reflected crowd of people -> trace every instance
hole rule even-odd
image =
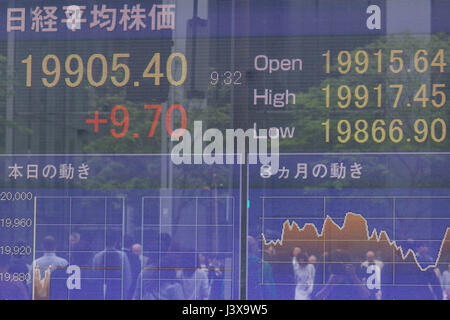
[[[116,299],[145,300],[210,300],[231,299],[231,294],[226,284],[230,277],[226,277],[225,257],[217,254],[195,253],[195,261],[190,261],[180,251],[180,246],[167,234],[158,235],[160,242],[160,252],[156,255],[146,255],[141,244],[130,237],[112,233],[106,238],[104,250],[95,252],[90,249],[91,240],[78,231],[70,235],[70,258],[63,255],[54,236],[48,235],[42,239],[40,256],[31,264],[22,256],[0,255],[0,300],[13,300],[32,299],[34,285],[45,284],[46,271],[50,271],[51,278],[48,290],[35,291],[35,298],[50,299]],[[266,258],[277,254],[270,250],[262,251],[260,242],[249,235],[248,243],[247,299],[286,299],[309,300],[348,299],[423,299],[450,300],[450,264],[446,263],[420,271],[416,264],[409,263],[399,264],[384,260],[381,254],[375,250],[367,250],[364,255],[354,257],[346,250],[337,248],[331,252],[323,252],[323,256],[316,256],[299,247],[293,247],[290,261],[272,261]],[[68,271],[69,265],[80,267],[82,286],[69,294],[67,284],[72,273]],[[417,261],[433,263],[430,249],[424,242],[414,248]],[[33,269],[38,271],[34,274],[41,282],[33,281]]]
[[[430,248],[424,243],[418,244],[414,250],[418,263],[432,265],[428,268],[420,269],[415,262],[384,261],[380,253],[375,250],[367,250],[364,255],[355,257],[345,249],[336,248],[331,252],[323,252],[323,256],[317,257],[300,247],[293,248],[290,261],[279,261],[273,258],[277,254],[272,247],[266,248],[263,253],[254,237],[249,237],[249,270],[258,270],[259,274],[249,281],[249,288],[250,298],[257,299],[333,300],[389,300],[404,299],[449,300],[450,263],[442,263],[438,266],[433,265],[434,261],[430,254]]]
[[[92,242],[80,232],[75,232],[70,235],[70,257],[64,257],[65,252],[58,250],[58,243],[54,236],[48,235],[41,240],[41,255],[31,265],[23,258],[0,255],[0,274],[24,274],[26,277],[9,281],[0,280],[0,300],[21,300],[32,299],[34,289],[34,299],[64,300],[69,299],[122,300],[219,300],[231,297],[231,293],[226,288],[226,279],[225,256],[206,253],[195,253],[196,261],[188,261],[179,250],[179,245],[175,243],[167,233],[159,236],[161,243],[161,252],[153,258],[145,255],[142,244],[127,235],[123,240],[119,234],[111,233],[105,240],[104,250],[96,252],[89,249]],[[68,285],[71,275],[70,266],[75,266],[81,270],[81,286],[69,293]],[[48,288],[35,288],[45,284],[46,271],[50,276]],[[33,270],[37,271],[34,275],[35,279],[33,280]]]

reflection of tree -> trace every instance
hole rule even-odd
[[[432,142],[429,134],[426,142],[420,143],[403,141],[399,143],[394,143],[387,140],[382,143],[375,143],[371,138],[371,125],[375,119],[383,119],[386,123],[386,136],[388,136],[389,122],[393,119],[402,119],[404,136],[414,137],[414,121],[421,118],[427,120],[429,127],[432,120],[436,118],[448,119],[449,98],[448,93],[448,71],[449,65],[445,66],[444,72],[439,72],[439,68],[428,66],[428,71],[422,74],[413,71],[408,73],[407,69],[414,70],[414,53],[423,48],[428,52],[428,62],[430,63],[439,49],[444,49],[445,55],[444,62],[450,64],[450,44],[448,35],[442,34],[421,37],[405,34],[381,38],[361,48],[357,48],[350,52],[353,60],[351,71],[343,75],[338,72],[337,50],[332,53],[330,76],[319,85],[297,95],[297,105],[292,114],[292,122],[282,124],[296,127],[295,138],[281,140],[280,151],[285,152],[390,152],[449,151],[449,123],[447,123],[447,139],[441,143]],[[378,181],[380,177],[371,179],[371,183],[381,186],[386,185],[401,186],[405,187],[405,183],[414,186],[425,184],[421,181],[416,181],[421,177],[430,175],[429,171],[432,166],[447,161],[446,159],[435,159],[423,160],[419,163],[409,163],[403,158],[398,159],[409,173],[408,181],[401,177],[404,172],[396,175],[395,168],[391,168],[389,164],[375,161],[369,165],[382,174],[386,181]],[[338,120],[347,120],[354,126],[355,120],[364,119],[369,123],[369,140],[364,143],[356,143],[352,137],[348,143],[339,143],[336,139],[337,132],[336,127]],[[344,110],[338,107],[337,87],[346,85],[353,89],[359,85],[365,85],[369,90],[369,104],[363,109],[359,110],[353,105],[354,93],[350,106]],[[413,99],[421,84],[427,84],[427,97],[431,99],[431,84],[445,84],[444,92],[447,96],[447,102],[439,109],[432,107],[430,101],[425,109]],[[390,62],[390,51],[395,49],[403,50],[404,67],[402,72],[395,74],[388,70]],[[365,50],[369,55],[369,66],[367,72],[359,75],[355,70],[354,56],[358,50]],[[351,185],[352,181],[324,181],[319,187],[340,188]],[[403,84],[403,93],[396,109],[392,108],[398,90],[389,90],[389,84]],[[383,89],[382,108],[377,107],[375,94],[371,89],[382,83]],[[333,136],[330,143],[325,142],[324,128],[321,123],[330,118],[330,131]],[[373,53],[382,50],[383,71],[378,73]],[[448,183],[442,183],[437,176],[434,182],[431,178],[424,187],[444,187]],[[321,90],[330,84],[330,109],[325,108],[325,92]],[[407,103],[411,103],[412,107],[406,108]],[[322,72],[325,72],[325,62]]]
[[[123,105],[128,109],[130,117],[130,125],[129,132],[125,137],[118,139],[112,137],[109,133],[96,139],[85,147],[85,151],[94,153],[100,151],[106,153],[165,153],[162,149],[161,131],[165,129],[165,114],[162,110],[153,138],[147,137],[154,118],[155,110],[144,110],[144,104],[161,104],[161,102],[146,102],[139,103],[132,101],[127,101],[125,92],[114,89],[105,94],[94,98],[90,108],[92,111],[102,109],[107,117],[109,112],[116,105]],[[192,134],[194,121],[203,121],[203,130],[210,128],[217,128],[223,130],[231,127],[230,102],[229,103],[230,91],[227,87],[216,90],[209,90],[207,100],[208,105],[205,107],[201,106],[201,100],[194,101],[189,101],[190,107],[185,107],[187,115],[187,128]],[[174,130],[182,125],[178,112],[174,112],[172,116]],[[142,139],[134,139],[132,135],[136,132],[140,133]],[[118,111],[117,116],[118,121],[122,119],[122,114]],[[181,101],[176,101],[175,104],[186,105]],[[170,136],[166,135],[167,143],[170,143]],[[121,127],[117,127],[117,131],[121,132]]]
[[[144,110],[144,104],[159,104],[161,103],[141,103],[126,100],[125,92],[114,89],[101,96],[94,96],[90,105],[92,112],[88,117],[92,118],[94,109],[103,111],[102,118],[109,118],[109,113],[114,106],[119,105],[125,106],[129,112],[130,126],[127,134],[122,138],[114,138],[108,130],[104,135],[98,137],[87,145],[83,150],[88,153],[135,154],[170,154],[171,146],[170,136],[164,132],[166,123],[164,110],[162,111],[153,138],[148,136],[156,110]],[[134,188],[159,187],[161,180],[161,163],[154,158],[142,167],[148,167],[148,171],[155,173],[144,177],[134,174],[132,169],[122,164],[118,167],[113,162],[104,164],[101,160],[93,161],[93,165],[99,168],[102,178],[91,183],[91,187],[102,188]],[[185,107],[187,115],[187,128],[193,136],[193,127],[194,121],[203,121],[203,131],[209,128],[217,128],[224,130],[231,127],[231,122],[229,98],[230,90],[225,88],[217,90],[209,90],[207,100],[209,104],[205,107],[201,106],[201,101],[190,101],[191,108]],[[178,167],[173,165],[173,182],[174,188],[209,188],[225,186],[229,185],[228,180],[230,173],[229,169],[222,167],[202,165],[194,165],[187,167]],[[178,112],[173,112],[173,130],[181,126],[181,120]],[[121,112],[117,112],[117,121],[124,119]],[[163,149],[163,138],[169,147],[168,151]],[[138,139],[132,138],[136,131],[142,136]],[[121,133],[122,127],[110,126]],[[184,106],[183,102],[174,102]],[[170,164],[170,155],[166,161]]]
[[[170,156],[140,156],[139,155],[126,157],[96,157],[90,158],[87,162],[91,171],[96,174],[85,181],[80,183],[81,186],[93,189],[132,189],[161,188],[161,162],[170,162]],[[195,188],[208,190],[216,188],[225,188],[230,187],[229,179],[232,173],[230,169],[224,166],[218,165],[173,165],[172,184],[172,189],[190,189]]]
[[[414,71],[414,53],[420,49],[427,49],[429,63],[439,49],[445,49],[445,62],[450,63],[450,43],[447,35],[434,35],[424,38],[407,35],[398,35],[380,39],[364,47],[355,49],[350,53],[353,58],[358,50],[364,50],[369,53],[370,62],[368,70],[363,74],[358,74],[355,70],[353,62],[351,71],[344,75],[338,74],[338,66],[335,51],[331,64],[331,72],[330,77],[323,81],[320,86],[311,88],[306,92],[297,94],[297,103],[290,125],[297,127],[295,138],[282,141],[281,150],[288,152],[303,150],[316,151],[416,151],[424,150],[431,151],[448,150],[448,142],[436,143],[429,141],[422,143],[395,143],[387,141],[377,144],[371,139],[367,142],[359,144],[352,139],[344,144],[336,142],[336,138],[329,143],[325,143],[323,123],[327,119],[331,119],[331,132],[336,137],[336,125],[338,120],[344,119],[348,120],[353,124],[358,119],[366,119],[369,123],[369,132],[371,123],[376,119],[383,119],[387,123],[394,119],[402,119],[405,136],[414,134],[413,125],[415,120],[419,118],[427,119],[429,124],[432,119],[439,118],[446,120],[449,105],[448,98],[446,104],[439,109],[432,107],[430,101],[427,108],[422,108],[419,104],[412,101],[415,94],[422,83],[428,84],[427,97],[431,98],[430,84],[442,83],[448,86],[448,66],[445,67],[445,72],[439,73],[439,68],[428,68],[427,73],[405,72],[408,68]],[[352,104],[345,110],[337,108],[337,88],[342,85],[346,85],[353,89],[359,85],[365,85],[369,90],[369,104],[363,109],[359,110]],[[390,52],[394,49],[403,49],[404,67],[402,73],[394,74],[388,70],[390,58]],[[392,108],[395,98],[396,90],[389,90],[389,84],[404,84],[404,89],[397,109]],[[383,84],[383,99],[381,108],[376,106],[376,97],[372,89],[379,84]],[[382,49],[383,72],[378,72],[373,53]],[[328,84],[331,89],[330,109],[325,108],[325,95],[323,90]],[[412,103],[412,108],[406,108],[406,103]],[[444,90],[448,94],[448,87]]]

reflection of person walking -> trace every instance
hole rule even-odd
[[[295,248],[293,252],[293,257],[292,261],[295,278],[297,284],[295,291],[295,300],[309,300],[314,287],[315,269],[313,265],[308,262],[308,257],[304,252],[303,254],[299,248]]]
[[[450,300],[450,264],[448,264],[448,269],[443,272],[442,280],[442,284],[444,293],[444,299],[449,300]]]
[[[59,269],[66,268],[69,264],[67,260],[63,258],[56,255],[57,245],[55,238],[52,236],[46,236],[43,241],[43,248],[44,252],[43,256],[35,260],[33,264],[33,268],[37,267],[40,272],[41,278],[45,278],[45,273],[51,266],[53,270]]]

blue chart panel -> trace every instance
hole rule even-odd
[[[443,294],[440,283],[440,274],[447,270],[450,262],[450,190],[448,185],[449,177],[450,156],[437,154],[399,155],[282,155],[280,159],[280,170],[277,175],[264,179],[259,174],[259,168],[250,167],[249,182],[249,270],[258,269],[258,274],[248,274],[248,298],[309,299],[441,299]]]
[[[221,299],[233,299],[233,293],[238,290],[233,280],[238,272],[233,263],[236,251],[239,245],[239,239],[233,236],[234,231],[239,227],[233,219],[235,210],[239,207],[235,204],[236,198],[232,196],[216,196],[212,195],[196,196],[155,196],[143,198],[143,231],[144,255],[158,263],[145,269],[141,294],[145,299],[150,294],[160,294],[162,299],[172,299],[177,297],[168,297],[164,290],[170,284],[170,280],[180,278],[181,272],[188,276],[183,279],[185,290],[185,298],[190,300]],[[146,287],[157,287],[159,292],[145,292]],[[207,279],[204,273],[205,269],[209,274]],[[214,269],[209,268],[210,263],[214,265]]]
[[[35,221],[34,260],[36,265],[43,268],[40,273],[41,278],[45,278],[45,268],[49,265],[56,269],[51,273],[50,299],[84,299],[88,297],[92,299],[121,299],[125,297],[127,287],[131,279],[127,273],[130,271],[128,259],[120,251],[124,243],[125,231],[125,214],[126,198],[122,196],[109,196],[95,195],[95,192],[83,195],[54,195],[54,190],[52,195],[35,195],[35,204],[34,217]],[[67,266],[70,275],[70,265],[80,269],[80,280],[79,287],[67,285],[68,275]],[[54,238],[54,250],[51,247]]]
[[[12,261],[11,265],[24,274],[23,284],[32,299],[239,299],[239,294],[240,170],[239,166],[173,166],[168,156],[130,156],[18,156],[2,158],[1,190],[3,199],[0,203],[3,230],[1,235],[2,257]],[[172,174],[176,179],[168,179]]]

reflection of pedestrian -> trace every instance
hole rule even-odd
[[[130,236],[126,236],[125,238],[123,251],[126,255],[128,259],[130,265],[131,277],[130,288],[126,295],[126,299],[130,299],[132,298],[136,288],[136,282],[138,278],[141,271],[141,266],[142,264],[140,259],[139,256],[134,253],[133,248],[135,245],[134,246],[133,241]]]
[[[424,264],[431,264],[435,261],[434,260],[429,253],[429,247],[424,243],[420,243],[416,251],[416,257],[419,263]]]
[[[355,267],[351,262],[350,264],[351,259],[350,255],[345,251],[338,249],[330,255],[328,269],[330,275],[326,284],[317,294],[317,299],[324,300],[354,300],[369,299],[369,293],[365,285],[358,277],[356,273]]]
[[[216,257],[211,257],[209,265],[208,276],[210,283],[210,300],[225,300],[224,293],[225,288],[224,285],[224,279],[223,262]]]
[[[93,259],[93,267],[98,271],[98,277],[104,278],[104,283],[100,285],[102,286],[97,288],[97,293],[103,291],[103,297],[108,300],[110,299],[117,300],[122,298],[122,292],[126,298],[126,296],[130,289],[131,281],[131,268],[126,254],[122,251],[117,249],[120,237],[119,234],[114,233],[107,237],[106,249],[96,254]]]
[[[450,264],[448,264],[448,269],[443,272],[442,279],[442,283],[444,294],[446,300],[450,300]]]
[[[149,265],[145,266],[138,278],[134,299],[137,300],[140,298],[143,300],[184,300],[183,288],[179,281],[176,278],[176,273],[173,267],[174,263],[173,260],[166,256],[163,256],[161,260],[161,266],[165,266],[158,270],[155,266]],[[158,276],[158,272],[160,275],[160,280],[155,280]]]
[[[308,257],[305,253],[299,252],[298,253],[294,250],[292,261],[296,284],[295,295],[295,300],[309,300],[314,287],[315,269],[313,265],[308,262]]]
[[[45,276],[45,271],[51,267],[51,270],[60,269],[66,268],[69,264],[67,260],[56,255],[57,244],[55,238],[51,236],[46,236],[43,241],[43,245],[44,255],[33,262],[33,266],[39,269],[41,274],[42,280]]]
[[[69,261],[71,265],[76,265],[80,267],[85,267],[89,265],[92,259],[92,254],[87,253],[90,249],[87,242],[81,234],[77,232],[73,232],[70,236],[69,240],[70,242],[70,250],[71,252],[70,257],[70,261]]]
[[[317,285],[322,283],[323,273],[323,263],[317,263],[317,258],[314,254],[308,257],[308,262],[313,265],[315,270],[314,285],[313,290],[310,296],[313,300],[314,299],[320,287]]]
[[[260,257],[258,255],[258,244],[254,237],[250,236],[248,238],[248,300],[258,300],[265,299],[272,300],[276,298],[272,268],[269,263],[261,261]],[[261,290],[260,284],[263,280],[264,283]],[[261,280],[261,274],[263,278]]]
[[[138,257],[142,265],[147,265],[149,261],[149,257],[144,256],[143,252],[142,247],[140,244],[136,243],[132,245],[131,249],[132,253]]]
[[[418,277],[416,277],[417,281],[416,283],[424,289],[422,290],[414,290],[417,298],[419,299],[436,300],[443,300],[443,294],[440,288],[439,269],[435,268],[431,268],[424,271],[419,271]],[[424,242],[419,244],[416,255],[417,260],[420,264],[425,265],[429,265],[435,262],[429,253],[429,246]]]
[[[186,300],[208,300],[210,291],[209,284],[208,275],[206,271],[202,268],[194,268],[192,269],[186,269],[182,270],[179,274],[179,278],[181,281],[183,287],[184,295]]]
[[[0,300],[24,300],[28,299],[28,295],[26,287],[24,283],[20,281],[8,281],[5,275],[9,273],[10,275],[10,258],[5,255],[0,255],[0,272],[3,276],[0,282]]]
[[[361,276],[363,283],[367,283],[367,279],[373,275],[375,276],[375,282],[373,286],[375,288],[369,290],[370,294],[370,300],[381,300],[382,296],[381,285],[382,281],[381,276],[382,278],[382,272],[384,264],[381,260],[377,259],[375,253],[370,250],[366,254],[366,259],[361,265]]]
[[[396,285],[393,290],[392,296],[396,299],[407,300],[443,300],[443,294],[441,288],[441,284],[437,275],[435,268],[430,268],[424,271],[419,269],[416,263],[399,263],[395,265],[395,273]]]

